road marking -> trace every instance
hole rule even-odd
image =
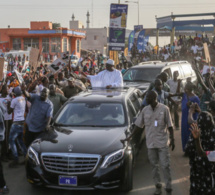
[[[179,179],[177,179],[172,181],[172,184],[176,184],[185,182],[189,181],[189,178],[191,177],[187,176]],[[131,192],[143,191],[146,190],[153,189],[156,187],[153,185],[151,185],[146,187],[135,189],[134,188]],[[163,186],[166,184],[162,183]]]

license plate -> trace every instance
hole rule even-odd
[[[64,185],[73,186],[77,186],[77,176],[59,176],[59,185]]]

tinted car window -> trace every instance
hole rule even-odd
[[[66,105],[57,118],[55,122],[56,124],[72,126],[119,126],[124,124],[125,122],[125,117],[123,108],[122,104],[118,103],[99,103],[91,102],[89,103],[71,103]]]
[[[146,81],[153,82],[155,77],[159,74],[160,74],[161,70],[160,68],[141,68],[143,69],[139,68],[134,68],[130,69],[125,73],[123,77],[124,81],[128,81],[132,82],[139,81]]]

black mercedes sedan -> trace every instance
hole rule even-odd
[[[27,181],[33,185],[59,189],[74,190],[112,189],[118,188],[123,191],[131,191],[133,184],[133,167],[135,159],[144,137],[144,133],[143,129],[136,134],[129,143],[121,141],[132,133],[133,123],[139,113],[142,100],[140,97],[141,93],[138,89],[130,88],[124,88],[112,90],[89,90],[78,95],[70,99],[59,111],[54,119],[52,130],[42,135],[32,143],[28,150],[26,161]]]

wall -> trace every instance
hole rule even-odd
[[[89,50],[96,50],[100,51],[100,53],[104,54],[108,55],[107,54],[103,52],[105,47],[107,47],[108,32],[108,28],[91,28],[87,29],[82,29],[86,31],[86,38],[81,40],[82,49]],[[97,39],[95,41],[95,37],[96,35]]]
[[[73,50],[74,52],[75,50],[74,55],[78,55],[76,56],[80,57],[80,52],[82,48],[81,43],[81,39],[79,38],[71,37],[71,48],[70,52],[72,55]],[[77,42],[78,38],[80,41],[80,50],[78,53],[77,48]]]
[[[24,35],[22,34],[27,34],[29,29],[24,28],[22,29],[10,28],[6,28],[8,29],[0,29],[0,42],[5,42],[3,41],[9,42],[10,40],[9,35],[16,35],[17,37],[22,36]]]
[[[83,24],[79,21],[70,21],[70,25],[69,23],[70,29],[81,29]]]
[[[33,21],[30,23],[31,29],[32,30],[39,30],[48,29],[52,29],[52,22],[44,21],[39,21],[37,22]]]
[[[2,52],[7,52],[9,48],[9,42],[0,42],[0,50],[4,51]]]

